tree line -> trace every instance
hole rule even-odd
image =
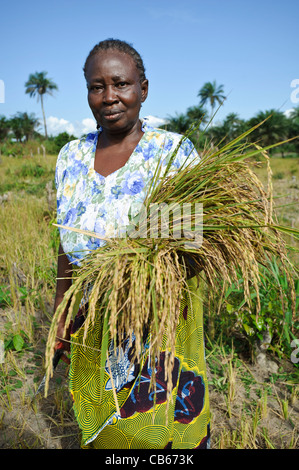
[[[185,113],[178,113],[173,116],[168,116],[167,123],[163,127],[168,130],[182,134],[186,132],[194,122],[201,122],[199,130],[191,137],[199,148],[207,138],[214,145],[224,144],[233,139],[247,130],[264,121],[263,125],[250,134],[250,139],[264,147],[282,141],[293,138],[299,135],[299,107],[293,109],[288,116],[281,112],[273,109],[259,112],[248,120],[241,119],[237,113],[229,113],[222,122],[217,124],[213,123],[213,118],[216,108],[222,104],[227,98],[224,92],[224,86],[213,81],[205,83],[198,92],[199,103],[188,108]],[[48,135],[44,107],[44,95],[52,95],[53,91],[57,91],[59,86],[47,77],[47,72],[37,72],[30,75],[25,85],[25,93],[32,97],[36,97],[41,104],[43,120],[44,134],[40,134],[41,123],[34,113],[18,112],[9,119],[4,116],[0,116],[0,141],[2,142],[13,139],[18,142],[33,140],[44,140],[48,151],[58,152],[62,145],[76,137],[64,132],[55,137]],[[297,139],[279,147],[283,157],[286,152],[299,155],[299,143]],[[206,125],[207,128],[203,137],[201,131]]]
[[[44,106],[44,95],[52,95],[53,91],[57,91],[59,86],[47,77],[47,72],[37,72],[34,74],[30,74],[28,79],[25,84],[25,93],[32,97],[36,97],[41,104],[42,115],[43,117],[44,135],[40,133],[41,125],[40,121],[34,113],[19,112],[10,118],[4,116],[0,116],[0,143],[6,143],[13,140],[19,143],[26,142],[34,140],[44,144],[49,153],[58,153],[62,146],[70,140],[77,138],[63,131],[57,136],[48,136]],[[11,154],[11,148],[7,148],[4,144],[1,149],[5,153]]]
[[[209,125],[213,119],[216,110],[216,106],[221,106],[226,99],[223,85],[217,85],[215,81],[205,83],[198,93],[200,99],[199,104],[187,108],[186,113],[178,113],[174,116],[169,116],[167,122],[163,127],[171,131],[184,134],[195,121],[201,122],[198,132],[191,138],[199,147],[204,144],[206,138],[216,146],[220,143],[225,144],[250,129],[264,121],[266,121],[251,134],[249,138],[252,142],[256,142],[263,147],[299,136],[299,107],[293,108],[287,117],[283,112],[273,109],[264,111],[260,111],[254,116],[247,120],[240,118],[237,113],[229,113],[221,123]],[[280,151],[283,157],[286,152],[299,155],[299,140],[298,138],[280,147]],[[201,141],[201,132],[207,125],[207,127]],[[205,107],[209,106],[209,110]]]
[[[26,112],[18,112],[8,120],[5,116],[0,116],[0,139],[1,141],[10,136],[16,139],[16,141],[20,142],[24,140],[27,141],[34,138],[38,134],[37,130],[40,126],[40,122],[34,113],[29,114]],[[25,93],[32,97],[36,97],[41,104],[43,118],[45,139],[49,138],[48,137],[45,114],[44,107],[44,95],[48,94],[51,95],[54,90],[58,90],[58,86],[52,80],[47,77],[47,72],[37,72],[34,74],[30,74],[25,86]]]

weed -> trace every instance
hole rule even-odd
[[[294,339],[299,328],[299,324],[298,319],[293,319],[291,311],[291,297],[286,276],[280,273],[280,268],[274,260],[268,262],[271,264],[271,271],[265,266],[261,272],[260,297],[260,310],[257,316],[257,299],[254,290],[251,295],[251,306],[245,303],[243,293],[244,289],[242,277],[240,275],[238,284],[234,283],[226,289],[220,309],[219,315],[214,314],[213,319],[213,327],[216,334],[221,331],[227,334],[232,331],[241,338],[245,339],[250,348],[251,353],[251,357],[253,357],[256,344],[265,343],[266,348],[271,348],[273,352],[281,357],[284,354],[291,354],[290,342]],[[297,307],[299,304],[299,279],[294,279],[296,294],[297,292]],[[208,330],[210,328],[211,318],[209,318]],[[236,341],[234,345],[239,345]]]
[[[278,172],[274,173],[272,177],[274,178],[272,179],[283,179],[285,177],[285,173],[280,171],[281,172]]]
[[[1,307],[11,306],[12,304],[11,296],[10,293],[9,286],[0,285],[0,307],[3,308]]]
[[[58,230],[52,224],[55,220],[55,213],[49,211],[45,191],[46,183],[53,179],[56,157],[34,158],[29,162],[21,158],[9,158],[2,152],[0,170],[0,194],[11,190],[10,199],[0,206],[1,242],[0,265],[0,322],[0,338],[5,341],[5,362],[0,365],[0,446],[12,448],[49,448],[51,431],[57,437],[63,436],[70,446],[78,446],[78,433],[72,410],[72,404],[67,389],[67,382],[63,367],[59,366],[61,374],[58,381],[56,373],[52,383],[52,393],[47,401],[42,396],[32,404],[31,399],[41,380],[44,370],[44,351],[47,332],[47,321],[51,316],[56,278],[56,257],[59,241]],[[291,369],[285,369],[284,360],[288,358],[289,340],[298,335],[296,323],[288,312],[289,293],[285,287],[285,281],[277,270],[277,279],[270,278],[266,270],[261,291],[262,311],[260,315],[261,321],[256,323],[254,310],[242,305],[242,277],[230,292],[224,285],[223,302],[219,311],[216,303],[206,310],[205,325],[207,332],[210,324],[214,327],[214,336],[206,337],[206,355],[208,367],[212,422],[211,427],[213,448],[299,448],[298,415],[296,411],[298,396],[298,367],[291,363]],[[267,330],[269,326],[272,336],[269,354],[281,357],[282,369],[277,373],[254,377],[252,365],[254,344]],[[285,184],[290,177],[288,172],[298,175],[298,165],[288,168],[288,159],[272,159],[275,172],[285,172],[287,178],[274,180],[274,184]],[[291,214],[297,224],[298,216],[291,206],[281,209],[282,215],[286,217]],[[273,428],[273,416],[281,422],[282,430],[278,431]],[[74,430],[66,433],[72,425]],[[280,193],[288,193],[287,188]]]
[[[9,342],[5,347],[5,349],[9,349],[11,344],[11,342],[13,346],[16,351],[21,351],[23,348],[25,343],[21,335],[19,334],[15,334]],[[22,333],[24,333],[23,331]]]
[[[27,177],[40,178],[40,177],[45,175],[46,171],[46,169],[42,166],[38,164],[34,164],[30,163],[32,164],[23,164],[19,169],[15,171],[15,175],[19,177]]]

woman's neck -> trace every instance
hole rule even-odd
[[[141,138],[143,134],[141,127],[141,121],[138,119],[131,128],[122,131],[116,132],[112,132],[106,129],[102,129],[101,133],[98,140],[98,148],[105,148],[116,145],[120,146],[124,145],[125,146],[132,142],[137,143]]]

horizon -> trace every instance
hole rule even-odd
[[[58,87],[58,91],[44,100],[49,135],[56,135],[64,131],[77,136],[95,129],[95,123],[86,98],[86,86],[82,69],[86,56],[96,43],[109,37],[115,37],[131,42],[143,58],[149,82],[149,96],[142,108],[140,117],[150,117],[152,124],[161,122],[169,117],[186,112],[187,108],[199,104],[198,92],[204,83],[216,81],[217,85],[223,85],[226,99],[215,119],[221,121],[231,112],[237,113],[241,119],[247,120],[259,112],[274,109],[288,114],[299,102],[299,72],[296,60],[299,48],[299,39],[296,33],[299,4],[293,0],[283,2],[266,0],[246,2],[212,0],[207,4],[201,0],[190,0],[187,6],[176,0],[170,3],[153,0],[149,6],[132,0],[125,4],[117,0],[110,6],[98,1],[86,0],[83,9],[80,1],[54,0],[49,4],[41,4],[35,0],[24,3],[18,0],[12,4],[4,4],[1,9],[2,14],[0,64],[0,114],[10,118],[18,112],[34,113],[42,122],[40,102],[25,93],[25,85],[30,73],[45,71]]]

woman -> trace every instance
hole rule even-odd
[[[128,224],[128,211],[136,209],[144,199],[158,164],[166,165],[182,136],[159,129],[154,129],[139,118],[140,109],[148,94],[148,84],[142,59],[133,47],[125,42],[111,39],[99,43],[90,53],[85,63],[84,70],[88,91],[88,101],[98,126],[98,131],[65,145],[58,156],[56,172],[57,200],[57,219],[59,224],[96,232],[105,239],[120,233]],[[115,355],[112,344],[110,350],[109,362],[105,370],[105,390],[99,391],[99,367],[100,323],[89,328],[85,346],[82,346],[82,325],[88,310],[88,293],[84,293],[71,333],[70,389],[74,400],[74,409],[82,434],[82,447],[117,449],[207,448],[209,438],[209,415],[207,381],[204,356],[202,309],[194,277],[187,282],[194,293],[191,298],[182,299],[180,318],[177,330],[176,351],[173,379],[172,401],[167,406],[163,364],[165,350],[161,350],[160,365],[156,373],[157,388],[155,396],[148,389],[151,373],[146,361],[139,376],[139,365],[130,366],[130,351],[127,344]],[[104,244],[103,240],[95,239],[73,231],[60,229],[61,244],[59,249],[57,290],[55,301],[56,309],[71,284],[70,267],[76,268],[86,253]],[[198,158],[191,142],[187,139],[181,146],[173,163],[172,171],[177,171],[187,158]],[[62,340],[65,315],[59,326],[56,348],[68,349],[68,342]],[[118,408],[114,396],[116,388]]]

